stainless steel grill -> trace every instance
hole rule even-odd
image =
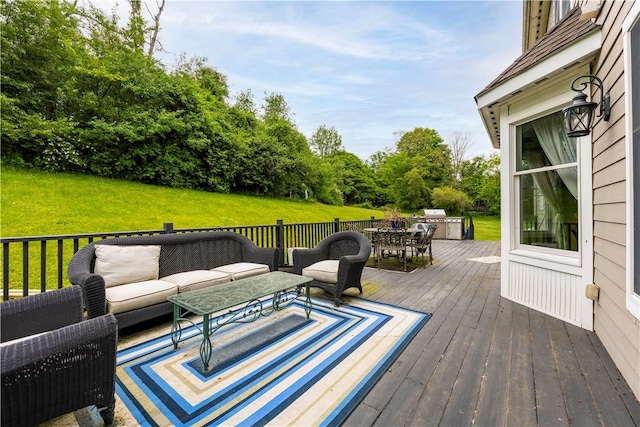
[[[447,217],[445,210],[441,209],[424,209],[424,217],[420,217],[418,221],[436,225],[438,225],[437,229],[433,237],[435,239],[441,239],[460,240],[464,239],[464,218],[460,217]]]
[[[430,224],[437,225],[437,228],[433,235],[433,239],[447,239],[447,222],[446,212],[442,209],[424,209],[424,214],[423,221]]]

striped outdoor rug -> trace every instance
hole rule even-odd
[[[129,424],[152,425],[279,425],[337,425],[343,422],[432,315],[356,298],[345,298],[347,303],[337,308],[327,300],[314,298],[311,318],[307,320],[301,302],[297,301],[286,309],[248,324],[236,324],[223,327],[212,335],[214,347],[210,370],[203,373],[199,353],[201,338],[193,327],[183,332],[183,340],[175,352],[168,334],[118,352],[116,421]]]

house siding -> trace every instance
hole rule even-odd
[[[594,328],[608,352],[636,395],[640,397],[640,322],[626,308],[626,175],[625,158],[626,152],[625,129],[624,70],[622,24],[634,2],[605,1],[595,23],[602,26],[602,51],[593,71],[604,81],[606,89],[610,91],[612,108],[610,122],[598,121],[592,133],[593,148],[594,258],[594,281],[600,288],[600,297],[594,308]]]

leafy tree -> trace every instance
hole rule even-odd
[[[378,172],[382,166],[386,161],[388,157],[393,151],[391,147],[386,147],[384,150],[378,151],[374,153],[367,159],[366,163],[374,172]]]
[[[449,151],[444,142],[436,130],[427,128],[416,127],[415,129],[409,132],[403,132],[396,145],[398,150],[406,153],[411,156],[433,152],[435,150],[441,151],[449,156]]]
[[[374,201],[379,197],[377,193],[378,191],[373,172],[354,154],[343,151],[337,151],[326,158],[327,162],[333,169],[337,187],[339,189],[346,204],[357,204]]]
[[[437,207],[446,211],[448,215],[459,215],[461,214],[472,205],[472,201],[465,193],[450,186],[445,186],[443,187],[434,188],[432,192],[432,206]]]
[[[429,199],[430,193],[428,188],[418,169],[417,168],[413,168],[404,175],[404,185],[405,191],[401,193],[400,204],[406,208],[413,210],[419,209],[428,206],[427,202]]]
[[[258,114],[255,105],[254,97],[250,89],[242,91],[236,96],[234,107],[238,109],[254,115]]]
[[[342,143],[342,138],[334,127],[328,128],[324,125],[321,125],[313,134],[309,143],[310,147],[322,158],[329,156],[344,150]]]
[[[472,199],[475,205],[475,209],[487,209],[491,212],[496,213],[500,212],[500,157],[498,153],[493,153],[488,156],[477,156],[471,160],[464,161],[461,166],[460,186]]]
[[[387,186],[390,198],[394,204],[403,209],[415,209],[430,205],[431,201],[431,190],[436,187],[450,184],[452,175],[450,152],[448,148],[435,130],[424,128],[416,128],[412,131],[403,133],[397,142],[396,151],[378,156],[381,161],[375,172],[380,176],[382,184]],[[407,191],[410,185],[412,191]]]
[[[286,100],[282,94],[276,93],[266,94],[261,108],[263,121],[266,123],[277,120],[284,120],[294,127],[293,120],[293,114],[290,110],[290,108]]]
[[[76,58],[82,55],[82,38],[73,14],[73,5],[62,2],[19,2],[2,0],[0,4],[2,11],[0,26],[1,45],[0,50],[2,94],[1,98],[2,154],[4,159],[50,169],[64,161],[64,155],[60,157],[56,153],[67,153],[70,159],[77,159],[77,155],[67,137],[77,124],[67,116],[70,108],[69,96],[74,96],[74,87],[72,77]]]
[[[133,49],[141,51],[144,47],[145,33],[145,22],[142,13],[142,0],[128,0],[130,8],[130,12],[128,25],[126,33],[128,35],[129,41]]]

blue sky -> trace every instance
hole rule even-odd
[[[180,54],[207,58],[208,64],[227,76],[231,95],[250,88],[259,106],[265,93],[281,93],[288,102],[299,130],[309,138],[320,125],[337,128],[346,149],[364,160],[375,152],[395,145],[394,132],[422,127],[436,129],[446,142],[455,130],[468,134],[473,143],[468,155],[488,154],[492,148],[476,107],[473,97],[519,56],[521,49],[522,1],[410,1],[406,2],[364,1],[337,2],[285,1],[184,1],[168,0],[161,21],[160,39],[166,51],[161,57],[166,64],[173,64]],[[152,11],[155,2],[148,3]]]

